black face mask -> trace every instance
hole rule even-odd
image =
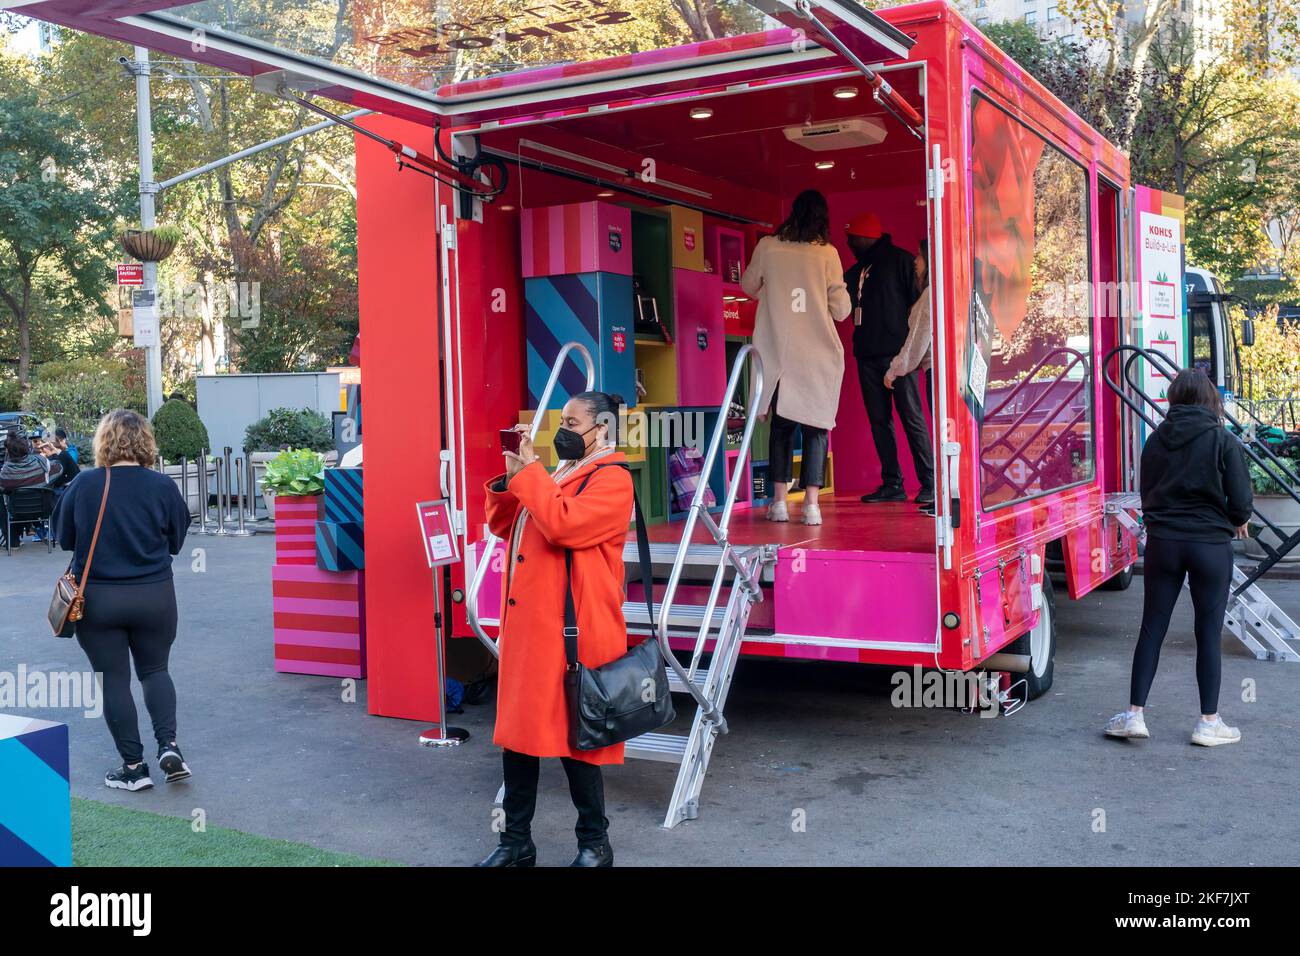
[[[580,460],[584,455],[586,450],[585,435],[591,432],[597,426],[593,426],[586,431],[579,433],[566,427],[559,428],[554,436],[553,444],[557,454],[561,460],[572,461]]]

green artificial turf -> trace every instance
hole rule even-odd
[[[281,866],[288,867],[321,866],[399,866],[396,862],[329,851],[294,842],[258,836],[208,823],[204,832],[194,832],[191,820],[120,807],[82,798],[73,798],[71,806],[74,866]]]

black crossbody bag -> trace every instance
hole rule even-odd
[[[572,584],[572,550],[565,549],[566,582],[563,632],[567,665],[564,677],[564,687],[569,718],[570,745],[577,750],[594,750],[610,746],[663,727],[675,718],[664,658],[658,643],[652,636],[613,661],[594,669],[586,668],[578,659],[578,630]],[[653,582],[645,519],[634,487],[634,502],[639,562],[650,622],[655,620],[651,601]],[[626,464],[611,463],[595,467],[620,467],[630,472]],[[574,494],[580,494],[590,477],[589,473]]]

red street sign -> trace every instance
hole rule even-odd
[[[139,263],[129,263],[116,265],[117,284],[124,286],[144,286],[144,273],[143,264]]]
[[[417,509],[425,551],[430,568],[455,563],[459,560],[456,538],[451,522],[450,508],[447,499],[439,499],[434,501],[418,502]]]

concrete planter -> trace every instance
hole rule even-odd
[[[1286,535],[1294,534],[1300,527],[1300,503],[1286,495],[1257,495],[1253,498],[1256,509],[1271,521]],[[1245,554],[1251,558],[1263,559],[1268,556],[1256,539],[1252,537],[1245,541]],[[1266,527],[1260,527],[1260,536],[1276,548],[1280,543],[1275,534]],[[1300,563],[1300,548],[1296,548],[1280,562],[1287,564]]]
[[[165,474],[172,477],[182,495],[186,494],[185,482],[187,481],[188,487],[187,503],[192,516],[198,516],[201,505],[199,494],[199,462],[191,461],[186,464],[187,478],[183,481],[180,463],[165,466]],[[214,462],[209,462],[207,466],[207,483],[210,494],[215,494],[215,480],[216,466]]]

